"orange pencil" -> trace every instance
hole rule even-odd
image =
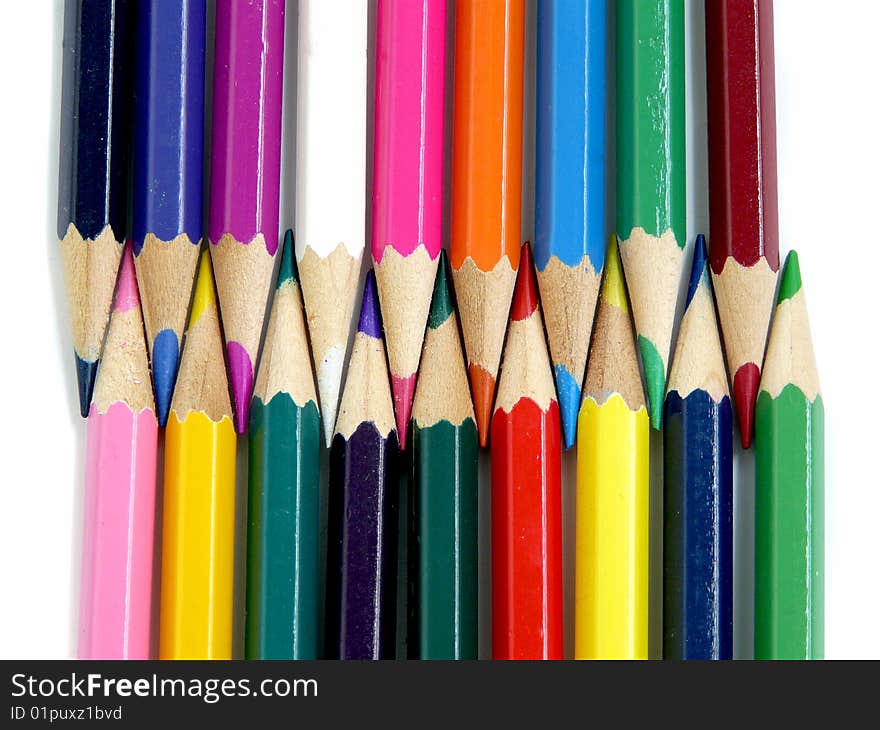
[[[458,0],[456,17],[451,236],[450,257],[466,348],[469,375],[481,445],[486,446],[501,352],[520,255],[521,214],[524,10],[524,0]]]

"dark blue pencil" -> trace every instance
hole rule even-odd
[[[57,231],[65,281],[76,362],[81,416],[87,417],[126,235],[128,154],[131,105],[131,56],[133,47],[131,3],[124,0],[66,0],[63,45],[62,100]]]
[[[160,426],[166,424],[176,378],[181,341],[193,285],[202,234],[203,180],[203,141],[206,11],[205,0],[138,0],[137,19],[132,201],[133,248],[148,342]]]
[[[732,410],[708,272],[704,237],[699,235],[696,242],[685,312],[682,320],[665,403],[664,463],[665,477],[664,564],[664,657],[671,659],[732,659],[733,628],[732,513]]]

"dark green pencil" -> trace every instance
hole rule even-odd
[[[250,416],[249,459],[249,524],[248,537],[246,655],[249,659],[318,659],[318,552],[320,423],[299,283],[292,255],[292,234],[285,235],[281,264],[262,358],[260,362]]]
[[[478,437],[457,322],[450,291],[445,253],[441,253],[434,289],[412,414],[414,493],[418,537],[417,581],[419,657],[423,659],[477,659],[477,485]]]

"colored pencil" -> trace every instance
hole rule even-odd
[[[605,64],[606,0],[549,1],[537,4],[537,51],[535,259],[562,420],[566,449],[574,445],[583,378],[605,253]]]
[[[127,173],[131,94],[130,75],[133,26],[130,5],[123,0],[67,0],[65,6],[57,231],[75,354],[80,412],[84,418],[88,416],[100,354],[108,322],[127,229]]]
[[[733,533],[732,410],[712,294],[704,236],[697,236],[684,315],[680,327],[665,404],[664,447],[664,659],[732,659],[733,638]]]
[[[649,506],[649,422],[639,371],[619,253],[613,236],[607,256],[578,426],[575,609],[575,656],[579,659],[648,659]]]
[[[442,247],[444,110],[445,78],[446,0],[378,0],[377,13],[373,192],[371,248],[385,330],[398,437],[405,447],[413,395],[439,253]]]
[[[159,423],[165,427],[176,380],[182,336],[191,295],[202,235],[202,193],[206,9],[204,0],[143,0],[137,3],[137,20],[132,205],[135,264],[142,297]]]
[[[246,429],[254,374],[278,242],[283,57],[285,0],[216,0],[210,195],[208,235],[216,277],[218,298],[222,316],[237,429],[240,434]]]
[[[368,3],[345,0],[299,0],[297,85],[295,218],[297,228],[296,255],[310,334],[326,443],[329,448],[334,430],[345,357],[354,309],[365,239],[364,223],[366,187],[366,123]]]
[[[755,425],[756,463],[756,491],[755,658],[760,659],[822,659],[824,654],[824,406],[820,390],[797,254],[790,252],[783,271],[756,408]]]
[[[247,591],[246,656],[253,659],[317,659],[319,643],[318,622],[319,591],[318,564],[320,454],[322,438],[304,314],[293,253],[292,233],[288,231],[282,244],[281,263],[250,415],[249,444],[249,509]]]
[[[458,0],[456,10],[451,237],[450,255],[465,344],[471,387],[481,445],[486,446],[510,302],[519,265],[521,223],[524,12],[524,0]]]
[[[138,291],[129,249],[124,254],[116,297],[88,421],[79,636],[79,657],[85,659],[149,659],[151,643],[151,605],[153,570],[153,537],[158,429],[151,388]]]
[[[510,316],[510,323],[492,425],[491,454],[492,509],[492,651],[494,659],[561,659],[563,649],[561,507],[561,425],[538,299],[538,291],[529,245],[523,245]]]
[[[779,268],[773,15],[773,0],[714,0],[706,2],[707,111],[709,152],[709,195],[712,237],[711,266],[743,448],[749,448],[752,439],[755,403]]]
[[[330,453],[327,617],[326,651],[330,658],[353,659],[394,658],[396,640],[397,546],[398,522],[396,458],[397,444],[392,398],[389,384],[375,276],[371,270],[366,279],[358,326]]]
[[[646,385],[651,422],[655,429],[661,426],[668,360],[685,243],[686,205],[684,21],[684,0],[619,0],[617,12],[617,236],[630,295]]]
[[[206,250],[201,257],[179,374],[165,436],[164,496],[159,654],[162,659],[231,659],[235,501],[236,440],[223,357],[222,340],[210,260]]]
[[[423,659],[476,659],[478,632],[477,536],[478,464],[478,438],[456,315],[448,278],[446,254],[441,251],[412,413],[413,441],[413,462],[417,523],[418,656]]]

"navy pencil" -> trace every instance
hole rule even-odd
[[[202,235],[204,90],[206,14],[205,0],[140,0],[137,5],[137,24],[132,197],[133,249],[146,329],[159,423],[166,424],[177,373],[182,336],[192,290]]]
[[[665,515],[664,524],[664,657],[670,659],[732,659],[733,628],[732,459],[732,409],[708,273],[705,240],[701,234],[696,241],[685,312],[682,320],[665,403],[664,462]]]
[[[327,653],[330,658],[353,659],[394,658],[396,646],[397,541],[398,532],[397,477],[396,463],[398,447],[375,279],[372,269],[366,279],[360,316],[330,453],[328,552],[327,563]]]
[[[131,102],[132,4],[125,0],[66,0],[64,26],[59,183],[57,228],[75,356],[81,416],[87,417],[127,230],[127,183]]]

